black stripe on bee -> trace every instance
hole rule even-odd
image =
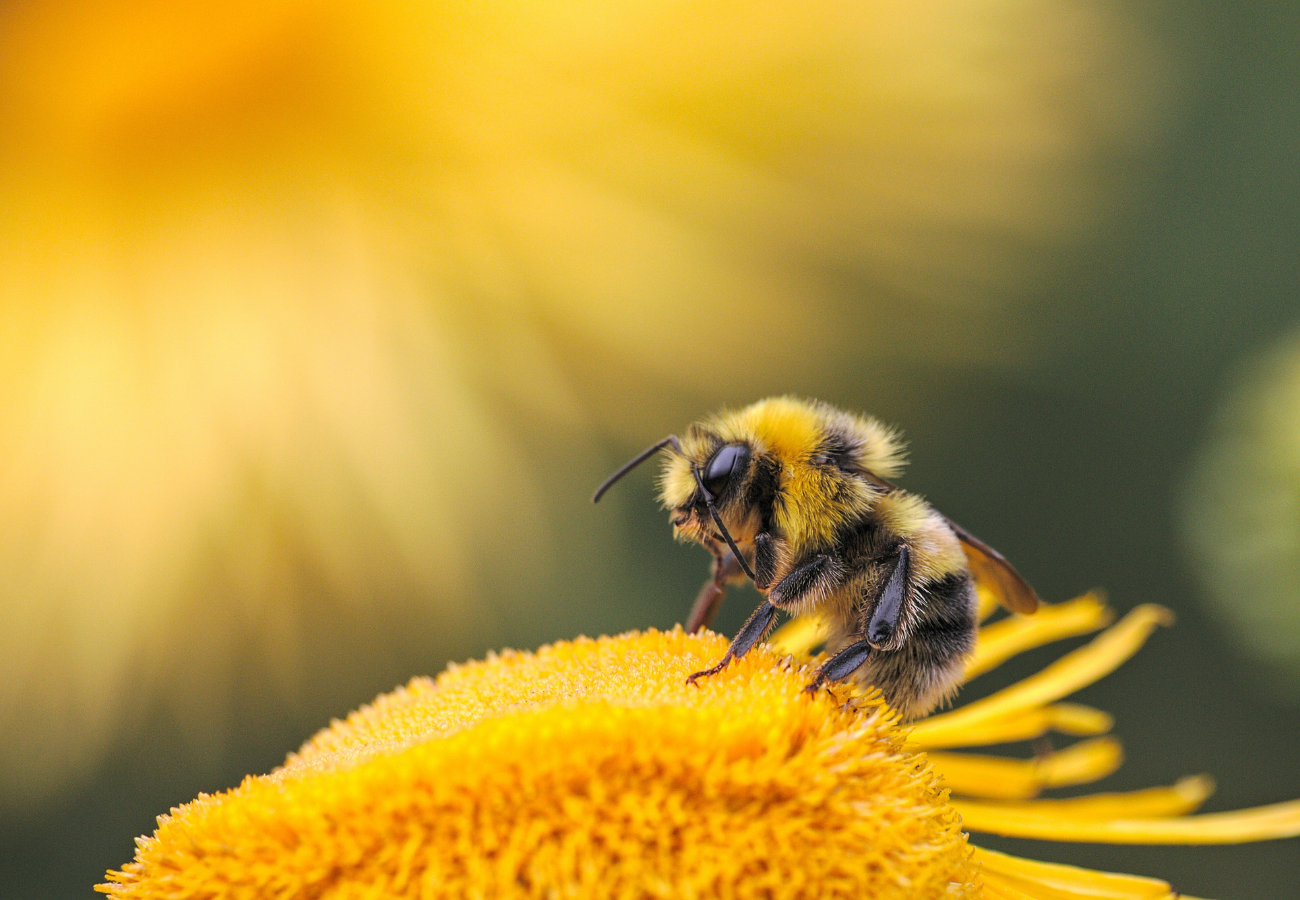
[[[868,514],[864,514],[844,524],[837,534],[835,545],[836,555],[847,563],[850,574],[858,574],[875,565],[880,560],[895,556],[903,540]]]
[[[860,449],[859,443],[848,436],[833,432],[824,438],[813,457],[817,463],[834,467],[843,473],[857,473],[856,456]]]
[[[772,531],[775,505],[780,486],[780,464],[768,454],[757,456],[754,466],[754,471],[747,494],[748,501],[759,512],[760,520],[759,531],[768,533]]]

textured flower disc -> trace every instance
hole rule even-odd
[[[979,895],[964,834],[924,756],[903,751],[893,714],[870,698],[845,706],[846,693],[803,694],[808,674],[758,650],[698,688],[685,685],[685,677],[726,650],[722,637],[653,632],[557,644],[532,654],[510,653],[450,670],[434,682],[422,678],[323,731],[273,775],[248,779],[234,792],[200,798],[161,820],[159,830],[106,889],[119,898],[368,896],[376,889],[384,896],[763,897],[946,898]]]

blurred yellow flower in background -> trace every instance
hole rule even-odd
[[[1193,568],[1204,578],[1215,617],[1227,624],[1242,646],[1282,674],[1266,680],[1269,688],[1292,699],[1300,694],[1300,335],[1292,334],[1248,362],[1228,392],[1184,487],[1182,524]]]
[[[1115,199],[1101,167],[1144,143],[1160,70],[1136,27],[1107,3],[886,4],[444,3],[114,3],[85,1],[0,6],[0,620],[0,803],[22,804],[86,774],[133,711],[165,703],[188,731],[210,737],[229,684],[252,656],[287,697],[302,693],[311,661],[302,632],[323,606],[436,609],[450,632],[480,614],[453,601],[478,585],[477,567],[490,555],[496,578],[545,581],[546,487],[531,469],[518,423],[619,432],[680,420],[682,400],[722,386],[733,395],[795,389],[842,365],[870,374],[959,360],[1013,359],[1027,351],[1011,319],[991,316],[1038,267],[1033,255],[1082,235]]]
[[[1056,701],[1117,668],[1169,614],[1160,607],[1142,606],[1097,638],[1025,681],[907,729],[878,697],[844,685],[807,696],[809,623],[801,621],[697,689],[685,677],[726,649],[720,635],[651,632],[559,643],[530,654],[510,652],[410,683],[319,733],[275,772],[173,810],[100,890],[118,899],[259,897],[866,897],[874,900],[944,898],[1174,900],[1169,885],[1159,880],[1039,863],[969,846],[962,829],[1049,839],[1128,843],[1228,843],[1300,835],[1300,801],[1238,812],[1188,816],[1213,790],[1207,778],[1188,779],[1172,787],[1053,800],[1029,800],[1043,788],[1092,782],[1119,766],[1118,742],[1104,736],[1110,717],[1094,709]],[[976,674],[1023,650],[1099,628],[1110,613],[1095,597],[1086,597],[984,628],[970,671]],[[1095,736],[1033,761],[939,752],[934,749],[1007,742],[1050,732]]]

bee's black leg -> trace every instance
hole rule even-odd
[[[700,678],[712,676],[727,666],[732,659],[741,657],[763,638],[773,623],[777,610],[771,603],[765,601],[749,618],[740,629],[721,661],[711,668],[694,673],[688,677],[687,684],[694,684]]]
[[[821,554],[795,568],[779,581],[768,593],[769,599],[779,607],[787,607],[813,592],[828,590],[838,583],[842,575],[842,569],[827,554]]]
[[[728,550],[724,550],[719,554],[715,554],[711,579],[700,589],[685,626],[688,633],[695,633],[710,626],[726,594],[726,583],[743,575],[735,556]]]
[[[860,640],[841,650],[821,667],[813,679],[805,689],[809,693],[815,693],[827,681],[839,681],[844,680],[865,663],[875,650],[867,640]]]
[[[755,587],[762,592],[768,590],[775,576],[777,560],[777,555],[773,539],[767,532],[760,532],[754,536],[754,563]]]
[[[910,553],[906,544],[900,547],[897,559],[871,615],[866,627],[866,636],[873,646],[881,648],[888,644],[894,636],[910,590],[909,585]]]

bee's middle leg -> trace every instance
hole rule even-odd
[[[805,689],[810,694],[815,693],[826,681],[835,682],[844,680],[850,676],[867,661],[875,650],[867,640],[860,640],[839,651],[819,669],[813,679]]]
[[[741,628],[721,661],[709,669],[692,674],[688,679],[688,683],[693,684],[700,678],[711,676],[722,670],[732,659],[742,656],[764,637],[774,622],[778,608],[784,608],[815,591],[827,589],[839,581],[843,574],[828,555],[821,554],[797,567],[769,591],[769,598],[751,616]]]
[[[772,603],[765,601],[749,618],[740,629],[720,662],[713,667],[694,673],[688,677],[687,683],[694,685],[698,679],[712,676],[727,666],[731,660],[743,656],[766,635],[775,620],[777,609]]]

